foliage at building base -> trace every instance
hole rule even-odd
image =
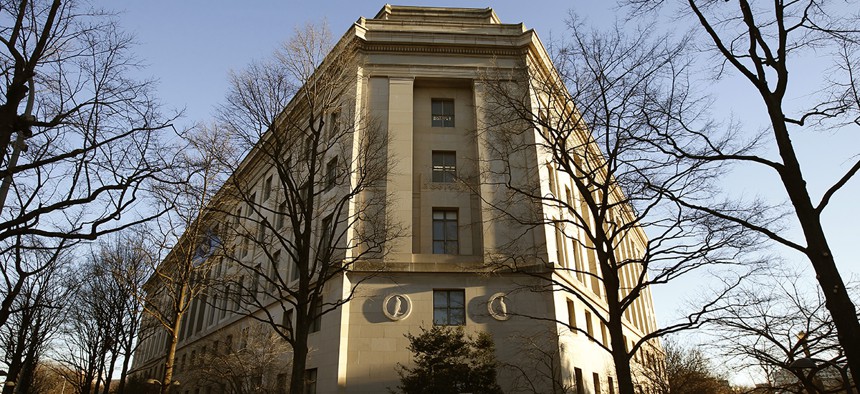
[[[410,342],[409,349],[413,354],[414,367],[399,365],[399,373],[401,380],[399,391],[404,394],[416,394],[427,393],[444,394],[469,393],[480,394],[501,393],[502,391],[496,380],[497,374],[497,361],[495,355],[495,347],[491,336],[484,331],[475,336],[467,335],[461,327],[454,328],[439,326],[435,326],[430,329],[421,328],[420,335],[406,334]]]

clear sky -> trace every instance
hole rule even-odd
[[[240,70],[253,59],[265,57],[291,35],[295,26],[326,19],[334,35],[341,36],[360,16],[371,18],[383,7],[384,2],[349,0],[290,1],[280,0],[238,1],[188,0],[151,0],[143,1],[95,0],[94,5],[121,12],[120,22],[125,30],[136,35],[139,46],[134,50],[148,65],[144,75],[160,80],[159,95],[170,108],[185,109],[185,117],[179,122],[180,126],[210,119],[213,107],[222,100],[226,92],[228,70]],[[594,0],[466,1],[403,0],[395,4],[492,8],[504,23],[524,23],[526,27],[535,29],[545,43],[565,33],[564,22],[570,8],[595,26],[610,27],[614,22],[615,11],[611,7],[611,2]],[[860,152],[860,134],[856,128],[838,133],[827,131],[793,135],[802,160],[815,201],[819,198],[825,188],[850,166],[852,156]],[[837,195],[825,213],[825,227],[844,278],[856,277],[860,270],[855,247],[860,233],[855,227],[860,217],[857,201],[860,196],[860,179],[856,179]],[[723,119],[731,116],[743,122],[749,130],[757,130],[765,125],[763,106],[748,85],[731,76],[719,82],[707,81],[701,86],[710,86],[715,99],[715,112]],[[773,175],[745,168],[726,180],[727,185],[747,196],[762,196],[784,200],[781,187]],[[677,315],[678,300],[702,290],[698,283],[687,281],[655,290],[655,302],[659,320],[664,321]],[[825,72],[814,57],[794,62],[791,74],[800,87],[787,102],[790,106],[806,102],[806,95]],[[800,255],[788,253],[784,248],[774,248],[788,259],[807,265]]]

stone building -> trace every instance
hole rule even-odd
[[[557,234],[550,225],[528,230],[529,237],[521,237],[523,231],[498,218],[489,203],[506,191],[488,185],[483,167],[488,154],[482,134],[489,131],[485,102],[487,74],[524,67],[531,72],[552,72],[553,66],[536,33],[521,24],[503,24],[491,9],[411,7],[386,5],[374,18],[359,18],[340,39],[338,49],[350,44],[357,48],[355,94],[347,106],[367,112],[388,136],[387,145],[378,150],[387,156],[389,170],[384,187],[390,198],[386,212],[392,222],[402,225],[405,235],[389,242],[383,271],[362,269],[358,264],[328,288],[323,298],[334,300],[347,298],[353,284],[360,283],[352,300],[323,315],[309,338],[310,351],[306,374],[317,393],[379,393],[398,386],[397,364],[409,364],[411,357],[404,334],[434,325],[464,326],[467,332],[488,331],[494,338],[500,362],[520,366],[547,392],[553,379],[588,392],[613,392],[612,359],[596,342],[606,343],[606,329],[592,314],[603,307],[600,281],[585,280],[565,267],[598,274],[585,251]],[[197,301],[187,319],[177,352],[177,377],[197,367],[206,342],[218,337],[229,338],[259,323],[226,307],[227,294]],[[493,270],[487,267],[494,254],[510,252],[512,243],[536,261],[535,267],[578,290],[580,298],[564,292],[529,291],[547,284],[531,274]],[[163,332],[144,339],[133,360],[135,374],[156,379],[163,370]],[[568,180],[553,171],[548,158],[536,149],[527,158],[534,161],[521,176],[547,193],[557,193]],[[632,308],[625,325],[631,340],[656,329],[650,293],[646,291]],[[242,166],[245,178],[264,195],[270,193],[269,168],[254,164],[253,153]],[[499,381],[506,392],[516,392],[522,380],[515,369],[501,368]],[[283,374],[265,370],[256,379],[258,384],[281,384]],[[181,389],[194,394],[219,391],[218,387],[185,385]],[[644,234],[637,234],[629,252],[643,251]],[[272,311],[286,321],[292,316],[273,307]],[[542,349],[549,359],[537,360],[534,349]],[[339,123],[359,118],[341,116]],[[596,307],[588,309],[583,299]],[[584,331],[569,330],[568,324]]]

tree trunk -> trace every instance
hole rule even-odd
[[[780,101],[773,97],[764,97],[768,107],[776,141],[784,167],[779,173],[785,189],[793,205],[807,244],[805,251],[814,269],[826,301],[825,305],[830,313],[836,326],[839,342],[845,353],[849,369],[854,381],[860,381],[860,335],[860,322],[857,318],[856,308],[850,298],[828,245],[826,236],[822,227],[820,213],[813,205],[793,146],[782,114]]]
[[[167,394],[171,386],[173,379],[173,374],[175,362],[176,351],[179,339],[179,334],[182,327],[182,323],[186,302],[185,298],[188,291],[188,283],[183,283],[179,291],[178,298],[179,304],[175,310],[174,321],[170,331],[168,350],[165,360],[165,370],[161,381],[160,394]]]
[[[296,329],[295,344],[293,347],[293,357],[291,375],[290,388],[289,390],[290,394],[303,394],[305,387],[305,373],[308,350],[307,341],[307,329]]]
[[[131,350],[129,346],[125,350],[125,356],[123,360],[121,372],[118,384],[117,394],[122,394],[124,393],[127,377],[131,355]]]
[[[102,394],[110,394],[110,387],[112,379],[112,373],[116,363],[117,359],[116,353],[111,352],[111,355],[109,364],[105,371],[104,386]]]
[[[609,332],[609,338],[610,344],[603,344],[611,349],[610,352],[613,359],[618,387],[619,389],[619,394],[635,394],[635,388],[633,383],[629,356],[624,342],[623,313],[620,302],[620,280],[618,276],[619,270],[609,266],[605,260],[601,267],[603,274],[604,284],[609,318],[607,322],[607,328]],[[608,256],[603,256],[604,260]]]
[[[178,340],[178,333],[181,326],[181,319],[177,319],[173,326],[174,330],[171,334],[165,361],[165,370],[161,381],[160,394],[167,394],[172,383],[175,357]]]

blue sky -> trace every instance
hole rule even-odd
[[[240,70],[253,59],[264,57],[292,34],[294,26],[326,19],[333,33],[339,37],[359,16],[372,17],[383,7],[384,2],[347,0],[309,2],[274,0],[249,1],[161,0],[137,1],[95,0],[94,5],[121,12],[119,20],[125,30],[136,35],[139,45],[134,51],[148,66],[143,75],[159,80],[159,95],[168,107],[186,110],[178,125],[185,126],[210,119],[213,107],[223,99],[227,88],[227,73],[232,69]],[[564,34],[564,21],[570,8],[596,27],[611,27],[615,13],[606,1],[431,1],[404,1],[396,4],[493,8],[504,23],[525,23],[526,27],[535,29],[545,43]],[[850,165],[852,156],[860,150],[860,135],[856,128],[838,133],[831,130],[796,134],[794,140],[802,159],[814,200]],[[827,233],[844,278],[860,273],[855,250],[859,232],[854,227],[860,217],[860,209],[855,202],[860,194],[860,179],[856,179],[837,195],[824,215]],[[705,81],[702,86],[709,86],[714,97],[714,112],[724,119],[731,116],[744,123],[748,130],[758,130],[767,123],[761,116],[764,107],[749,86],[733,75],[720,81]],[[755,169],[743,168],[725,181],[738,194],[784,200],[781,187],[773,175]],[[655,302],[660,322],[676,316],[678,300],[701,290],[698,284],[685,281],[655,291]],[[807,94],[825,72],[814,57],[796,61],[791,74],[800,87],[787,102],[789,106],[805,102]],[[808,265],[798,254],[774,248],[788,260]]]

